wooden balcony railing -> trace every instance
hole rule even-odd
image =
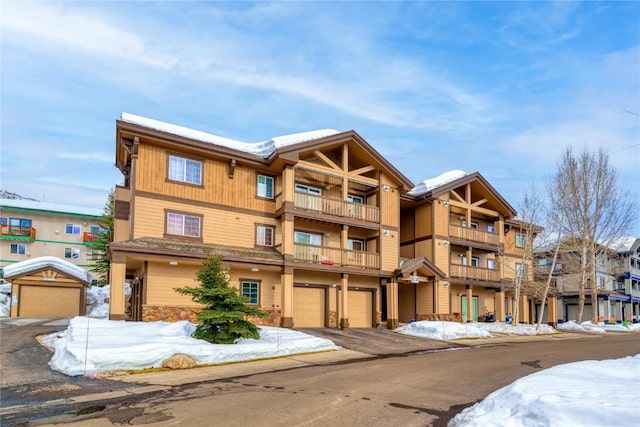
[[[357,267],[371,269],[379,269],[379,254],[375,253],[334,248],[302,244],[294,244],[294,261],[326,265],[334,265],[346,267]]]
[[[455,238],[472,241],[488,244],[495,245],[499,245],[499,234],[485,232],[480,230],[468,227],[464,227],[455,225],[449,225],[449,231],[450,237]]]
[[[500,271],[495,269],[491,269],[461,265],[457,264],[450,264],[450,273],[451,277],[479,280],[482,281],[492,281],[496,282],[500,281]]]
[[[28,227],[8,225],[2,225],[1,232],[2,239],[13,240],[27,240],[34,241],[36,238],[36,229],[32,227]]]
[[[380,223],[379,207],[362,204],[354,203],[337,198],[326,197],[305,193],[295,192],[295,207],[343,217],[349,217],[359,219],[370,222]]]

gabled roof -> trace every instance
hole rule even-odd
[[[413,272],[422,269],[426,270],[429,274],[425,274],[425,276],[434,275],[438,280],[443,278],[447,275],[441,270],[438,267],[425,257],[419,257],[415,258],[406,260],[402,260],[400,268],[396,269],[394,272],[394,276],[408,277]]]
[[[3,267],[4,278],[10,281],[14,278],[50,268],[64,274],[81,282],[86,285],[89,285],[93,279],[92,273],[74,264],[59,258],[51,256],[44,256],[26,260]]]
[[[228,158],[238,158],[250,163],[267,166],[279,159],[295,160],[299,153],[313,149],[317,149],[334,144],[353,141],[367,157],[381,169],[388,173],[401,186],[403,191],[408,191],[414,184],[381,155],[354,130],[343,132],[331,129],[324,129],[273,137],[265,141],[252,143],[235,140],[180,126],[122,112],[121,119],[117,121],[117,142],[125,135],[137,134],[140,130],[145,136],[160,138],[203,153],[216,154]]]
[[[461,186],[470,183],[476,182],[487,190],[487,191],[503,209],[507,217],[515,217],[517,212],[500,194],[479,172],[468,173],[458,170],[454,170],[445,173],[437,177],[425,180],[413,188],[407,195],[414,200],[436,198]]]

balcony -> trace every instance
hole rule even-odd
[[[294,261],[299,262],[331,266],[350,267],[354,267],[366,269],[380,269],[379,258],[379,254],[368,252],[318,246],[295,243],[294,246]]]
[[[86,246],[94,246],[98,237],[98,233],[84,232],[83,235],[83,244]]]
[[[493,282],[499,282],[501,278],[500,275],[500,271],[496,269],[481,268],[457,264],[450,264],[450,276],[453,278],[457,278]]]
[[[498,234],[485,232],[474,228],[458,226],[459,225],[449,225],[449,230],[450,238],[481,243],[487,245],[498,246],[500,242]]]
[[[8,225],[2,225],[1,233],[1,238],[4,240],[34,241],[36,238],[36,229],[32,227],[28,227]]]
[[[351,218],[368,222],[379,223],[380,221],[379,207],[363,204],[355,203],[336,198],[320,196],[306,193],[296,192],[294,207],[336,216]]]

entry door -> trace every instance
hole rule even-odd
[[[461,306],[462,318],[463,322],[467,322],[467,297],[462,295],[461,300]],[[472,297],[472,314],[471,321],[476,322],[478,321],[477,301],[477,297]]]

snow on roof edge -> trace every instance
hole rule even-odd
[[[264,158],[268,158],[279,148],[320,138],[337,134],[339,131],[332,129],[323,129],[278,136],[265,141],[253,143],[240,141],[215,135],[185,127],[139,116],[129,113],[123,112],[120,120],[133,124],[168,133],[235,150],[258,156]]]
[[[426,179],[419,183],[412,189],[408,193],[409,195],[414,196],[419,196],[424,194],[434,189],[453,181],[463,177],[467,175],[467,173],[461,170],[451,170],[444,173],[438,176],[428,179]]]
[[[22,261],[3,267],[4,274],[4,278],[8,280],[19,275],[42,269],[48,267],[52,267],[57,269],[62,272],[87,284],[91,283],[93,279],[93,274],[90,272],[76,265],[57,257],[49,256],[43,256]]]

